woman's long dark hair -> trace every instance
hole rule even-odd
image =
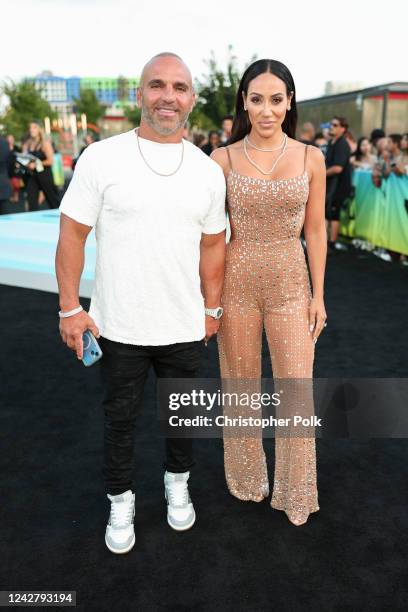
[[[364,140],[369,140],[367,137],[363,136],[364,137],[360,137],[358,141],[356,150],[354,154],[356,161],[360,161],[362,159],[363,155],[363,153],[361,149],[361,146]]]
[[[270,73],[281,79],[285,84],[288,97],[293,91],[293,94],[290,105],[291,109],[287,111],[282,126],[282,131],[292,138],[295,138],[297,122],[297,113],[295,84],[291,73],[287,67],[282,63],[276,60],[266,59],[262,59],[254,62],[246,69],[241,79],[236,98],[236,108],[232,131],[228,144],[231,144],[244,138],[251,131],[251,124],[248,116],[248,112],[244,110],[243,93],[247,96],[249,84],[253,79],[262,74],[266,73]]]

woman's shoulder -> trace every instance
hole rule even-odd
[[[225,146],[224,149],[226,146],[230,147],[228,148],[234,150],[237,149],[241,149],[243,146],[243,139],[241,139],[231,144]]]
[[[210,157],[221,166],[226,175],[231,168],[230,155],[230,150],[233,150],[239,147],[234,146],[238,143],[234,143],[230,145],[222,146],[213,150]]]

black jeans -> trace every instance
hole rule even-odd
[[[54,184],[52,172],[50,167],[46,167],[41,173],[34,172],[29,178],[26,185],[27,197],[30,211],[39,211],[38,199],[40,190],[44,193],[47,203],[51,209],[55,209],[59,207],[59,197]]]
[[[134,483],[132,475],[134,462],[134,442],[136,422],[142,398],[144,386],[151,364],[158,378],[193,378],[198,376],[200,365],[203,340],[179,343],[162,346],[141,346],[119,343],[100,337],[98,341],[104,354],[100,362],[102,377],[105,387],[105,395],[103,403],[105,421],[104,428],[104,465],[103,470],[106,492],[112,495],[117,495],[131,489],[134,493]],[[167,471],[179,473],[188,471],[194,464],[192,456],[192,439],[168,439],[166,441],[166,461],[164,466]]]

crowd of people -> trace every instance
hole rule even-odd
[[[23,202],[25,211],[38,211],[45,202],[51,210],[58,208],[67,182],[61,156],[52,140],[46,136],[40,121],[32,120],[29,125],[27,133],[20,143],[16,142],[14,135],[8,134],[6,138],[0,138],[0,214],[10,211],[10,207],[6,211],[6,206],[9,202],[15,204]],[[83,144],[78,156],[72,160],[71,168],[73,171],[78,158],[89,144],[95,140],[89,132],[85,137]]]
[[[355,169],[371,170],[373,182],[378,188],[392,173],[399,177],[408,175],[408,133],[401,134],[393,133],[388,135],[381,129],[374,129],[369,136],[363,136],[356,140],[350,130],[346,118],[336,116],[327,124],[321,124],[319,131],[311,122],[303,123],[299,133],[299,140],[304,143],[313,145],[319,148],[325,156],[327,177],[326,202],[326,215],[328,234],[328,252],[346,249],[345,245],[339,240],[340,222],[340,211],[352,194],[352,174]],[[39,122],[31,121],[27,135],[19,147],[12,134],[0,140],[0,214],[5,211],[4,205],[8,202],[18,202],[23,198],[29,211],[36,211],[44,201],[52,208],[58,208],[65,181],[57,185],[56,174],[56,162],[59,155],[50,140],[45,137],[44,130]],[[222,120],[220,129],[210,131],[207,135],[201,131],[191,132],[187,126],[183,136],[192,142],[206,154],[211,155],[214,150],[227,144],[231,136],[234,119],[233,115],[226,115]],[[79,154],[93,141],[92,135],[87,135]],[[75,166],[76,158],[72,163],[72,170]],[[58,159],[60,165],[62,175],[62,161]]]

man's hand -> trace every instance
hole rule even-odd
[[[207,344],[211,337],[217,334],[220,324],[220,320],[217,320],[212,317],[208,315],[205,315],[205,329],[206,333],[205,338],[205,344]]]
[[[59,326],[60,334],[64,343],[66,343],[69,348],[76,352],[77,357],[80,361],[83,357],[83,333],[89,329],[97,339],[100,337],[99,331],[92,318],[84,311],[81,312],[73,316],[65,318],[61,318]]]

